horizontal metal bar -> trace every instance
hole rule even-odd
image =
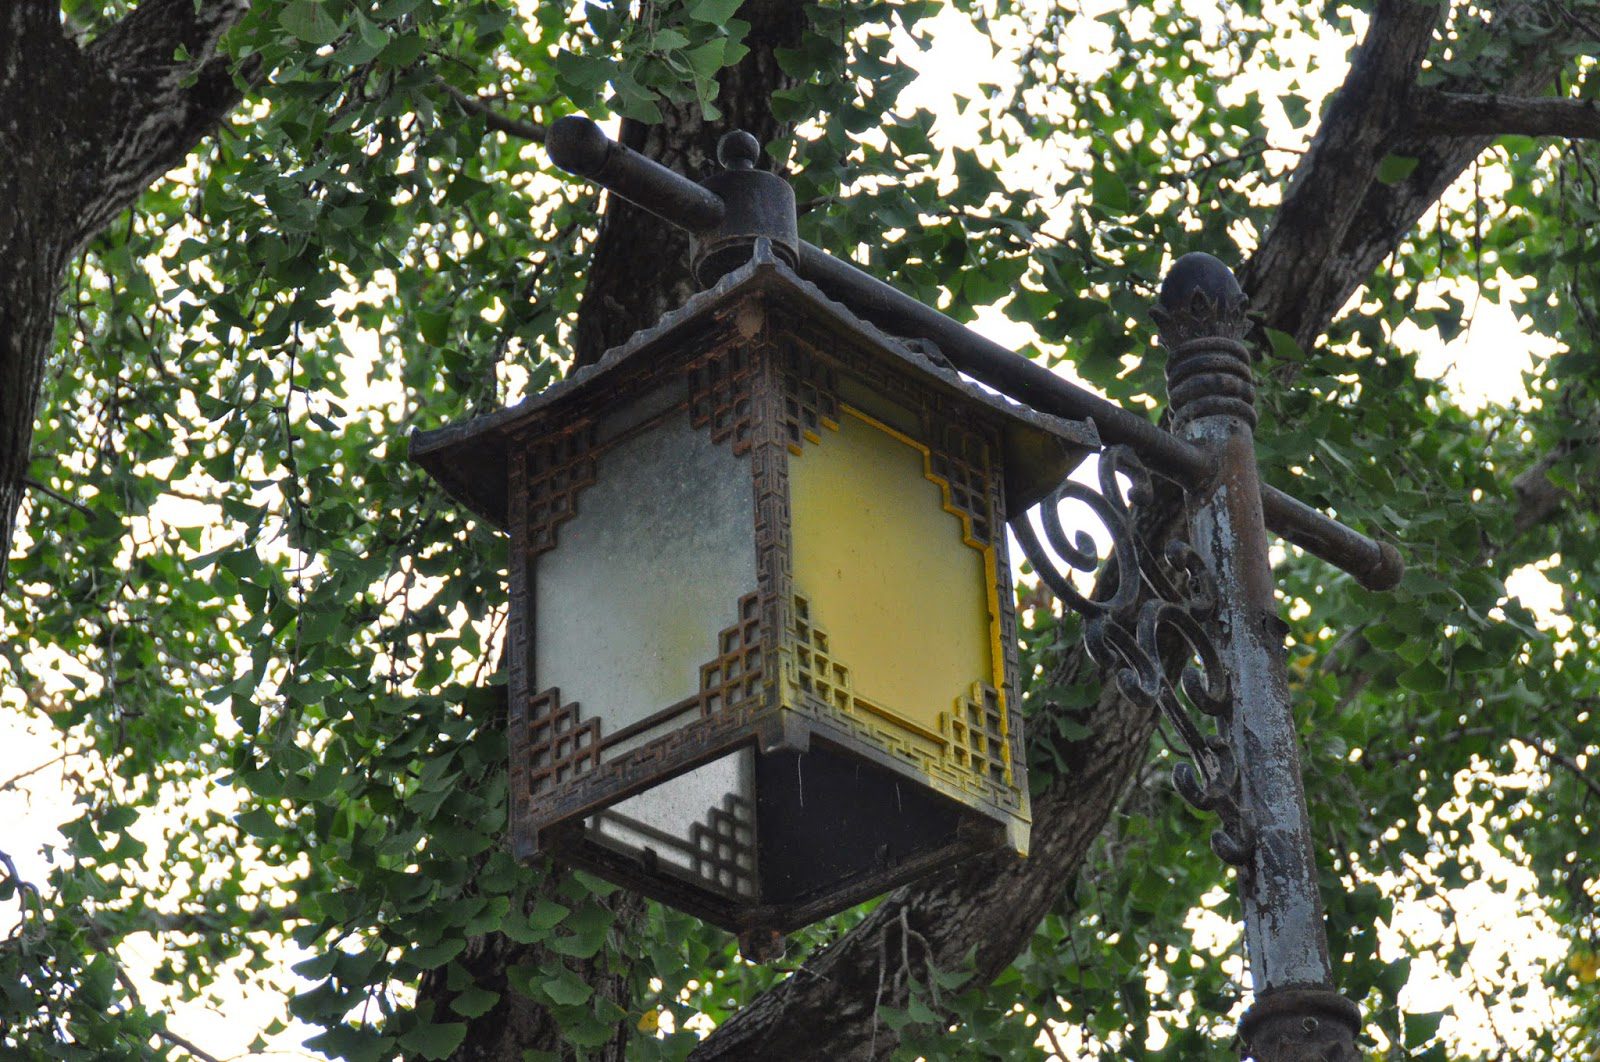
[[[1130,445],[1147,464],[1190,484],[1204,482],[1213,472],[1204,452],[1142,417],[1072,384],[1043,366],[992,341],[882,281],[808,243],[801,242],[798,271],[833,298],[892,333],[931,339],[958,369],[1021,402],[1050,414],[1093,421],[1105,441]],[[1263,486],[1262,493],[1267,527],[1290,542],[1350,573],[1367,589],[1391,589],[1404,573],[1403,561],[1394,546],[1371,539],[1274,488]]]
[[[957,369],[1040,411],[1067,418],[1093,421],[1104,441],[1132,446],[1146,463],[1187,482],[1201,481],[1211,474],[1211,465],[1202,451],[1141,416],[1073,384],[1039,364],[983,336],[882,281],[808,243],[801,242],[797,271],[830,297],[849,306],[852,311],[893,334],[932,340]]]
[[[1104,441],[1132,446],[1147,464],[1190,485],[1206,481],[1215,471],[1204,452],[1146,419],[1080,387],[816,246],[801,242],[797,271],[830,297],[850,307],[853,312],[895,334],[932,340],[959,370],[1017,400],[1049,414],[1093,422]],[[546,146],[552,161],[569,172],[591,180],[666,221],[695,233],[715,227],[722,219],[726,206],[714,192],[610,139],[591,119],[574,114],[557,120],[547,131]],[[1267,527],[1290,542],[1352,574],[1365,588],[1380,590],[1394,586],[1404,570],[1396,548],[1367,537],[1279,491],[1266,486],[1263,499]]]
[[[714,228],[724,218],[725,204],[716,193],[611,139],[592,120],[580,115],[570,115],[557,119],[546,131],[545,146],[553,162],[567,172],[592,180],[635,205],[679,227],[695,232]]]
[[[1390,590],[1397,585],[1404,574],[1404,560],[1392,544],[1375,540],[1354,530],[1280,490],[1264,485],[1261,492],[1265,521],[1268,527],[1286,540],[1352,575],[1363,588],[1374,591]]]

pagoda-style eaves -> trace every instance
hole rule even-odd
[[[540,433],[578,407],[615,400],[614,384],[634,367],[670,352],[724,343],[753,320],[776,314],[823,344],[839,344],[863,358],[947,396],[970,403],[975,415],[989,418],[1000,431],[1004,449],[1007,517],[1022,513],[1059,484],[1084,457],[1101,446],[1093,423],[1061,419],[1016,403],[968,379],[923,350],[870,324],[798,276],[761,240],[752,259],[624,343],[564,379],[510,407],[462,423],[411,435],[410,455],[457,500],[501,529],[508,527],[506,461],[512,439]]]

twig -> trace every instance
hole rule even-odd
[[[38,887],[21,876],[9,854],[0,850],[0,867],[15,887],[19,906],[18,921],[9,938],[35,942],[43,938],[43,901]],[[30,925],[30,911],[35,917]]]
[[[24,487],[44,494],[63,504],[70,506],[86,516],[93,517],[93,511],[85,505],[56,491],[31,477],[23,479]]]
[[[71,753],[67,750],[47,761],[13,776],[0,784],[0,791],[6,791],[16,788],[17,783],[24,779],[49,768],[66,760]]]
[[[1513,739],[1529,746],[1564,767],[1594,795],[1600,798],[1600,783],[1586,772],[1573,756],[1554,747],[1547,739],[1514,734],[1509,736]]]
[[[537,123],[511,118],[501,113],[479,98],[460,90],[446,82],[439,79],[438,83],[445,93],[466,111],[484,118],[489,127],[501,132],[540,144],[544,143],[545,127]]]
[[[211,1054],[180,1035],[163,1028],[158,1028],[154,1030],[156,1036],[186,1051],[203,1062],[223,1062],[216,1056]]]
[[[1044,1034],[1049,1042],[1055,1055],[1064,1062],[1069,1057],[1057,1037],[1048,1020],[1042,1020],[1040,1024]]]

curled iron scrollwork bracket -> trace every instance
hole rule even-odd
[[[1037,576],[1065,606],[1083,616],[1086,647],[1092,659],[1128,699],[1144,708],[1156,707],[1173,728],[1188,760],[1175,765],[1172,776],[1175,789],[1192,807],[1217,814],[1222,824],[1211,835],[1211,848],[1220,859],[1233,866],[1246,865],[1255,846],[1254,831],[1240,802],[1238,765],[1225,735],[1232,706],[1232,685],[1207,627],[1216,612],[1215,585],[1199,556],[1186,541],[1170,540],[1158,556],[1139,537],[1135,523],[1136,510],[1154,497],[1149,473],[1130,448],[1113,445],[1100,453],[1098,488],[1068,479],[1037,506],[1043,542],[1027,513],[1012,521],[1012,530]],[[1103,523],[1110,537],[1110,551],[1103,557],[1092,535],[1081,529],[1069,536],[1059,512],[1064,502],[1079,502]],[[1073,586],[1070,570],[1096,575],[1095,590],[1087,596]],[[1185,659],[1175,683],[1164,661],[1179,651]],[[1207,733],[1194,713],[1217,720],[1217,733]],[[1129,482],[1125,496],[1119,475]]]

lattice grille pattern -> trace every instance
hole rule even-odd
[[[595,482],[596,462],[593,456],[594,432],[592,423],[586,423],[568,431],[539,441],[531,445],[526,461],[526,484],[524,489],[526,542],[530,557],[555,548],[557,527],[577,514],[577,494]]]
[[[528,706],[527,743],[528,786],[533,794],[564,784],[597,767],[600,761],[600,728],[598,718],[579,722],[579,709],[577,703],[562,704],[559,689],[552,688],[533,698]]]
[[[738,894],[751,895],[755,894],[755,839],[753,810],[748,801],[734,794],[725,797],[723,807],[710,809],[707,823],[696,822],[691,826],[690,833],[693,852],[693,873],[716,886]]]
[[[954,712],[940,714],[941,731],[951,740],[953,756],[960,765],[981,774],[986,773],[991,781],[998,785],[1011,784],[1011,752],[1004,715],[998,692],[985,683],[974,683],[969,696],[957,702]]]
[[[828,635],[810,623],[809,604],[804,598],[795,597],[793,611],[796,661],[798,665],[796,679],[799,689],[842,711],[849,712],[854,705],[849,669],[830,657]]]
[[[991,471],[986,448],[977,434],[946,424],[942,433],[941,445],[930,447],[927,473],[938,480],[944,492],[945,507],[963,517],[971,544],[989,546],[994,544],[995,523],[990,502],[990,484],[996,478]]]
[[[734,454],[743,455],[751,447],[753,399],[750,386],[754,363],[749,347],[736,345],[714,353],[690,365],[687,372],[690,396],[688,408],[691,424],[697,428],[709,427],[712,440],[718,443],[731,441]]]
[[[785,353],[785,363],[782,370],[784,382],[783,411],[785,442],[792,451],[798,454],[804,442],[819,443],[823,428],[838,428],[839,411],[833,374],[815,358],[803,355],[791,347]]]
[[[994,430],[973,425],[970,405],[911,382],[905,374],[845,346],[813,344],[801,339],[785,346],[783,361],[786,443],[797,454],[803,441],[819,442],[821,427],[836,427],[839,414],[835,371],[827,367],[824,358],[838,364],[845,372],[866,382],[873,392],[921,414],[923,438],[931,440],[925,472],[942,487],[946,509],[963,518],[971,546],[994,546],[999,525],[994,486],[1001,481],[991,462],[999,440]],[[812,331],[807,322],[796,319],[783,322],[801,336]]]
[[[1016,597],[1012,583],[1008,543],[1005,535],[1001,533],[995,547],[997,591],[995,602],[999,605],[1000,641],[1004,649],[1004,676],[1016,676],[1019,672],[1018,647],[1019,641],[1016,611]],[[1008,713],[1008,765],[1013,783],[1026,788],[1021,719],[1019,714]],[[1004,512],[999,485],[994,485],[991,494],[991,505],[994,512]],[[1009,704],[1018,703],[1012,697]]]
[[[790,684],[801,696],[794,708],[825,712],[828,717],[848,726],[875,746],[908,763],[928,777],[951,788],[973,794],[1004,808],[1020,808],[1021,800],[1012,783],[1011,755],[997,692],[979,682],[977,717],[984,720],[984,753],[975,757],[970,747],[957,743],[948,732],[941,740],[915,741],[906,727],[896,725],[884,710],[854,692],[850,668],[830,655],[828,635],[811,621],[808,601],[797,596],[792,599],[791,647],[784,666]],[[942,722],[957,714],[967,728],[967,697],[954,702],[952,713],[940,713]],[[996,714],[994,743],[990,745],[987,712],[991,705]]]
[[[739,622],[719,633],[718,656],[700,669],[700,715],[709,716],[758,696],[762,690],[761,601],[759,594],[749,594],[739,600]]]

